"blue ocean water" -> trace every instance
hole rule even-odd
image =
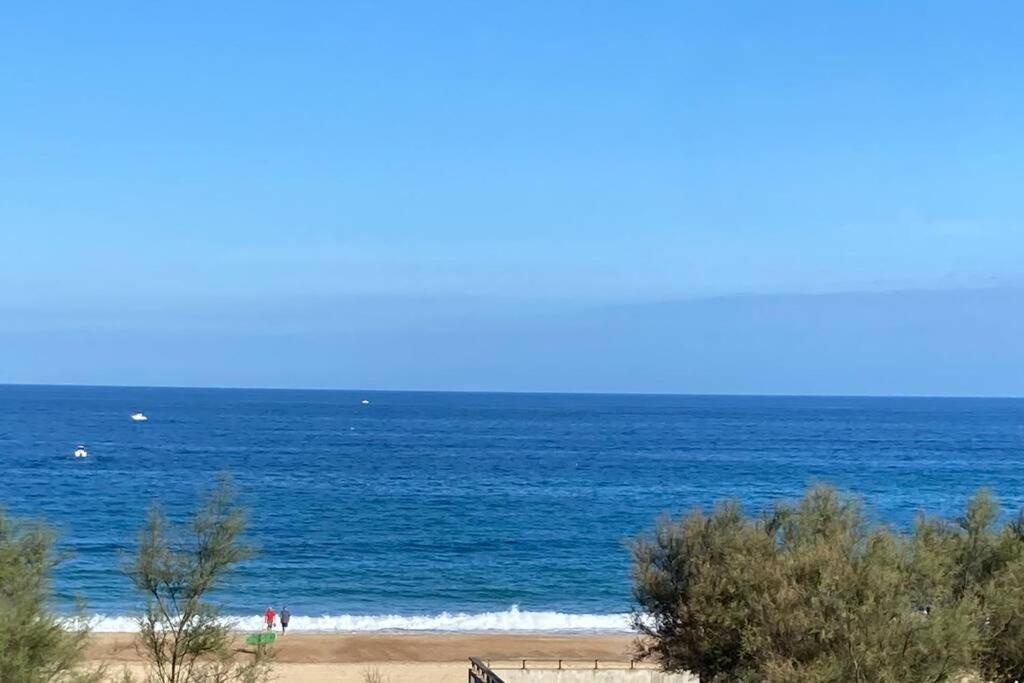
[[[257,615],[269,604],[287,603],[305,628],[390,628],[543,629],[615,628],[630,607],[628,539],[652,527],[656,517],[735,496],[754,511],[780,498],[796,497],[809,482],[829,482],[863,495],[873,516],[906,525],[918,510],[955,515],[978,486],[991,486],[1009,511],[1024,506],[1024,400],[994,399],[750,397],[432,393],[1,386],[0,391],[0,502],[14,515],[44,518],[59,527],[63,545],[75,554],[57,573],[58,594],[65,605],[77,594],[114,626],[141,601],[119,569],[153,500],[174,517],[186,515],[222,471],[229,470],[251,517],[251,536],[263,553],[243,567],[220,596],[228,614]],[[71,453],[82,442],[91,456],[77,461]],[[128,416],[139,409],[151,419],[133,423]]]

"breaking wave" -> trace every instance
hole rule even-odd
[[[621,633],[630,631],[630,615],[625,613],[609,614],[576,614],[553,611],[523,611],[514,606],[504,612],[459,613],[442,612],[430,615],[351,615],[293,616],[288,631],[311,632],[391,632],[415,631],[438,632],[595,632]],[[132,632],[137,629],[133,617],[96,615],[91,620],[92,629],[98,632]],[[263,628],[262,616],[226,616],[242,631],[255,631]]]

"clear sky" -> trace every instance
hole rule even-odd
[[[768,375],[738,385],[682,379],[668,387],[628,381],[625,362],[597,351],[585,367],[558,380],[495,354],[477,364],[422,369],[444,349],[461,359],[484,329],[559,341],[550,352],[568,357],[590,331],[553,331],[552,320],[596,309],[736,294],[762,295],[994,287],[1011,292],[1024,285],[1024,88],[1023,5],[1006,2],[727,2],[110,3],[11,3],[0,27],[0,381],[455,388],[799,391],[832,365],[808,367],[808,381],[784,387]],[[864,392],[899,393],[924,384],[886,382],[882,373]],[[701,363],[716,350],[696,348],[681,363]],[[824,392],[852,390],[840,375]],[[992,372],[1017,368],[1015,355]],[[594,367],[616,369],[602,381]]]

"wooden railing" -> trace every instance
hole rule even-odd
[[[648,668],[642,664],[638,665],[637,660],[618,660],[573,658],[553,659],[513,657],[515,658],[501,658],[497,660],[487,662],[486,666],[495,666],[495,661],[501,664],[494,667],[498,669],[509,669],[513,668],[525,670],[532,669],[547,670],[578,669],[611,670],[632,670],[638,668]]]
[[[492,665],[499,670],[519,669],[524,670],[581,670],[585,669],[600,670],[630,670],[647,667],[641,664],[638,668],[637,660],[565,659],[513,658],[501,658],[493,662],[485,662],[477,657],[470,657],[469,678],[469,683],[505,683],[491,668]]]
[[[482,661],[476,657],[469,657],[470,664],[468,678],[469,683],[504,683],[504,681],[499,677]]]

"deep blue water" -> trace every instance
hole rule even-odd
[[[229,469],[251,516],[251,537],[263,548],[260,557],[245,566],[222,596],[228,613],[256,614],[268,603],[288,603],[296,614],[367,615],[501,612],[516,604],[524,611],[608,614],[630,609],[628,539],[650,527],[659,515],[735,496],[755,510],[781,497],[796,497],[809,482],[829,482],[862,494],[877,518],[906,524],[919,509],[955,515],[976,487],[990,486],[1009,510],[1024,504],[1024,400],[988,399],[704,397],[690,396],[554,395],[1,386],[0,391],[0,502],[13,514],[45,518],[59,527],[64,545],[76,553],[56,576],[61,599],[81,593],[94,611],[117,615],[140,603],[118,568],[123,552],[130,552],[148,506],[157,499],[173,517],[192,510],[198,494]],[[71,453],[79,442],[89,445],[90,458],[76,461]],[[128,419],[138,409],[150,415],[144,424]]]

